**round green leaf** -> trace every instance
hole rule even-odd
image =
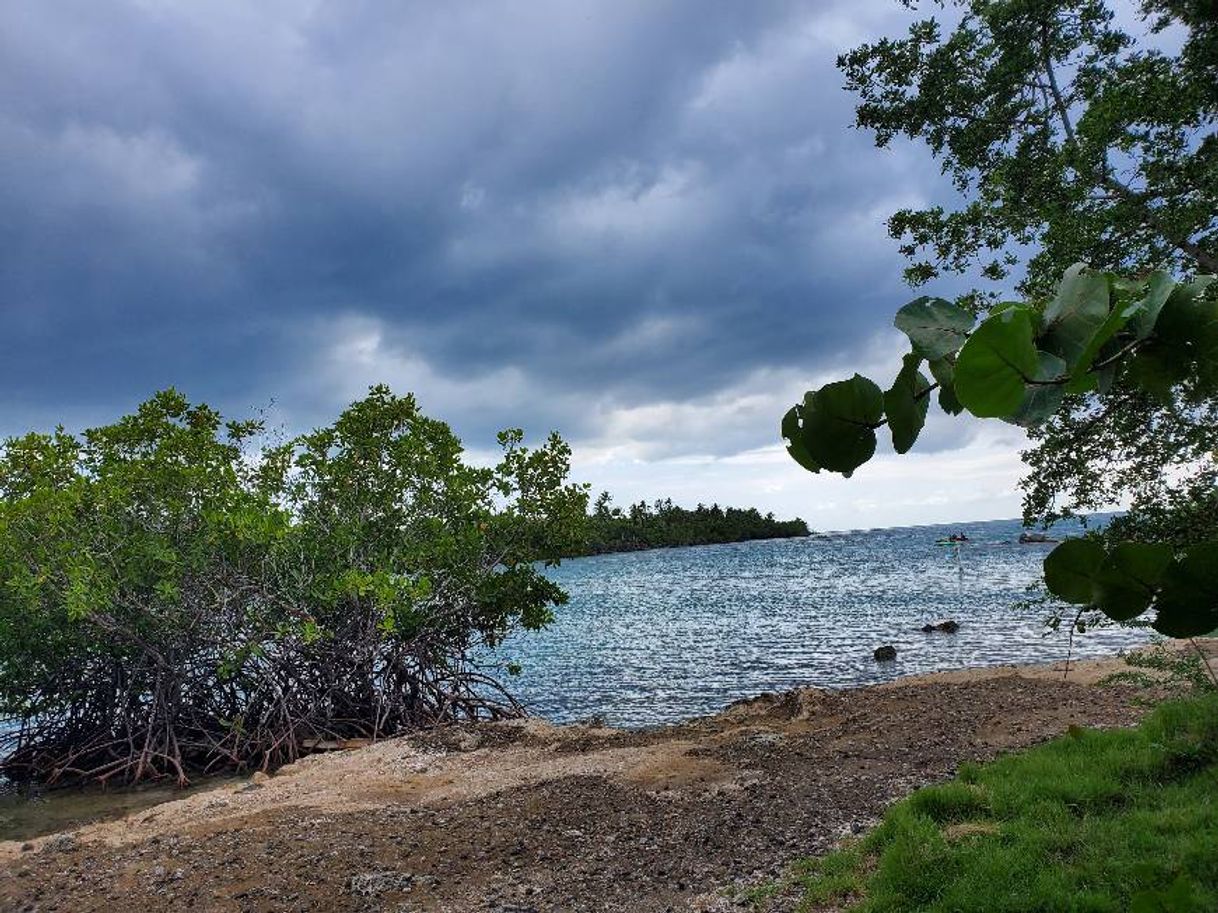
[[[949,385],[940,387],[938,398],[940,408],[946,413],[950,415],[957,415],[964,411],[964,407],[959,401],[955,393],[954,386]]]
[[[1059,385],[1040,385],[1027,387],[1023,401],[1018,409],[1006,419],[1014,424],[1027,428],[1040,424],[1056,413],[1065,396],[1065,390]]]
[[[956,396],[966,409],[978,417],[1008,417],[1016,414],[1023,404],[1028,383],[1040,378],[1040,357],[1034,342],[1034,315],[1029,308],[1012,307],[992,316],[982,323],[960,350],[955,367],[954,382]]]
[[[933,377],[940,387],[938,397],[939,404],[943,411],[951,415],[956,415],[963,411],[963,407],[956,396],[954,388],[954,362],[949,356],[929,362],[928,366]]]
[[[1140,349],[1130,361],[1124,375],[1131,383],[1163,402],[1171,402],[1173,387],[1188,376],[1189,370],[1187,359],[1156,339],[1152,339],[1149,344]]]
[[[804,444],[801,423],[801,406],[795,405],[784,416],[781,427],[782,436],[787,442],[787,450],[790,456],[805,469],[816,474],[822,469],[812,458]]]
[[[908,336],[916,353],[929,360],[939,359],[958,350],[968,337],[975,321],[973,315],[961,308],[941,298],[921,297],[906,305],[898,311],[894,320],[894,325]]]
[[[851,379],[829,384],[807,396],[802,411],[803,443],[811,459],[823,468],[850,476],[856,468],[866,462],[873,456],[876,446],[875,428],[879,426],[883,417],[883,393],[875,383],[856,373]]]
[[[905,453],[913,446],[924,424],[929,406],[929,399],[926,394],[931,382],[918,370],[922,360],[915,352],[904,357],[903,366],[892,387],[884,393],[884,407],[896,452]]]
[[[1139,303],[1141,307],[1131,321],[1131,326],[1138,339],[1146,339],[1153,331],[1159,315],[1176,284],[1169,273],[1158,271],[1151,275],[1147,283],[1146,293]]]
[[[1095,575],[1093,591],[1097,607],[1113,620],[1124,621],[1134,618],[1148,608],[1156,593],[1161,576],[1173,558],[1171,546],[1155,543],[1121,542],[1109,553]]]
[[[1189,548],[1182,556],[1170,564],[1163,573],[1161,589],[1155,603],[1157,614],[1153,627],[1161,633],[1171,637],[1182,638],[1204,635],[1218,628],[1218,542],[1211,542]]]
[[[1072,371],[1087,369],[1081,362],[1087,353],[1094,354],[1115,329],[1097,342],[1110,315],[1110,291],[1109,279],[1105,274],[1086,270],[1082,264],[1076,264],[1067,271],[1054,298],[1045,310],[1041,344],[1045,350],[1063,359]]]
[[[1044,560],[1043,567],[1046,587],[1057,597],[1074,604],[1087,605],[1093,602],[1093,588],[1096,575],[1105,558],[1103,546],[1097,541],[1090,539],[1070,539],[1055,547]]]

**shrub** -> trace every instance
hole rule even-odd
[[[232,421],[172,390],[159,393],[131,415],[77,437],[60,430],[9,440],[0,456],[0,717],[12,721],[3,743],[3,772],[12,779],[130,781],[169,775],[184,783],[193,773],[279,765],[328,740],[381,737],[447,721],[517,714],[520,707],[470,660],[481,645],[496,642],[516,626],[539,628],[566,597],[531,561],[566,552],[582,529],[587,491],[567,482],[570,449],[555,435],[537,449],[525,448],[520,430],[501,433],[502,459],[493,467],[470,466],[448,425],[422,415],[413,399],[376,386],[331,425],[277,446],[259,446],[260,424]]]

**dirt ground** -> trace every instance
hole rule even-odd
[[[889,803],[920,785],[948,777],[960,763],[1035,744],[1074,726],[1120,726],[1135,722],[1145,706],[1129,688],[1092,684],[1121,665],[1113,660],[1076,664],[1065,681],[1060,667],[1010,668],[926,676],[853,691],[804,690],[737,703],[716,716],[658,730],[635,732],[527,721],[454,728],[304,760],[268,778],[262,775],[107,822],[25,843],[0,843],[0,911],[385,911],[540,913],[544,911],[718,911],[734,909],[725,889],[776,874],[792,859],[821,852],[872,823]]]

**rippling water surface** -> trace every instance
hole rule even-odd
[[[1044,636],[1041,613],[1011,607],[1039,575],[1041,561],[1052,545],[1017,545],[1018,521],[991,522],[853,532],[798,539],[695,547],[590,557],[565,562],[551,574],[572,596],[553,625],[542,632],[514,636],[496,652],[496,660],[521,662],[525,670],[510,686],[534,713],[559,722],[601,715],[610,725],[633,726],[671,722],[717,711],[734,699],[802,685],[836,688],[880,682],[905,674],[987,664],[1051,661],[1066,656],[1066,635]],[[1106,628],[1075,639],[1074,656],[1109,654],[1147,639],[1142,632]],[[923,623],[953,617],[962,625],[955,635],[920,633]],[[899,652],[896,662],[876,664],[871,651],[880,644],[893,644]],[[960,530],[972,540],[959,549],[937,545],[936,540]]]

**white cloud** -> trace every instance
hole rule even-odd
[[[777,422],[807,386],[817,386],[843,374],[837,366],[810,378],[790,370],[758,370],[734,387],[692,400],[620,405],[610,393],[595,397],[543,388],[524,371],[508,368],[457,379],[438,373],[421,354],[391,339],[384,324],[374,318],[351,314],[312,327],[307,337],[313,353],[298,373],[301,380],[280,404],[280,418],[293,425],[329,420],[344,404],[361,396],[369,384],[386,381],[399,392],[413,391],[428,415],[493,420],[544,401],[550,425],[526,429],[535,437],[556,427],[574,447],[574,477],[612,493],[619,504],[666,497],[691,506],[701,501],[754,507],[785,517],[800,515],[816,529],[831,530],[1018,516],[1020,504],[1017,482],[1023,469],[1017,454],[1026,441],[1021,430],[998,422],[946,416],[934,409],[918,446],[904,457],[893,454],[882,432],[877,456],[848,479],[830,473],[808,474],[790,459],[780,441]],[[900,346],[895,334],[884,333],[852,357],[863,370],[882,380],[881,369],[895,365]],[[494,439],[465,434],[466,444],[477,459],[490,460]],[[323,414],[306,416],[300,410],[323,402]]]

